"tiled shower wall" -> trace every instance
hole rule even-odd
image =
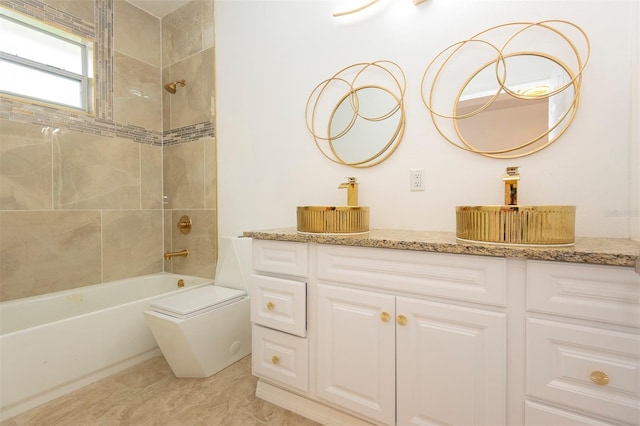
[[[15,98],[0,97],[0,301],[15,299],[166,270],[206,277],[214,277],[216,254],[216,166],[213,128],[213,0],[195,0],[160,20],[121,0],[56,0],[36,1],[0,0],[1,4],[66,27],[96,41],[96,115],[87,115],[25,102]],[[190,214],[194,229],[187,236],[178,233],[177,221],[182,214]],[[163,83],[184,78],[188,83],[173,96],[162,89]],[[163,251],[189,249],[189,257],[163,262]]]

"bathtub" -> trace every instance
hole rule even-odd
[[[83,287],[65,291],[0,303],[0,420],[6,419],[103,378],[160,354],[157,344],[146,324],[143,313],[149,307],[152,300],[161,296],[199,286],[213,283],[213,280],[166,273],[155,274]],[[183,279],[185,284],[182,289],[177,286],[178,279]]]

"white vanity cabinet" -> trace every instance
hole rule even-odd
[[[494,425],[506,423],[506,315],[499,307],[504,305],[505,275],[505,259],[339,246],[319,245],[317,255],[317,397],[383,424],[425,424]],[[494,303],[494,310],[479,304],[463,303],[462,301]]]
[[[303,392],[308,391],[309,375],[309,343],[307,337],[307,296],[306,292],[308,269],[308,251],[306,243],[288,243],[276,241],[258,241],[253,242],[253,265],[254,273],[251,277],[252,364],[253,374]]]
[[[581,425],[588,424],[640,425],[640,276],[631,267],[620,267],[572,264],[560,262],[527,261],[526,381],[525,422],[530,425],[547,424]]]
[[[252,289],[253,373],[260,378],[255,395],[326,425],[436,425],[636,425],[640,424],[640,275],[631,267],[588,264],[332,244],[254,239]]]

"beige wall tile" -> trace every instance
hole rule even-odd
[[[164,252],[172,251],[172,226],[175,226],[172,219],[173,215],[173,211],[168,209],[164,211],[164,231],[163,235],[164,241]],[[164,272],[172,272],[172,262],[168,260],[164,260]]]
[[[214,114],[214,105],[213,101],[214,93],[213,78],[214,66],[213,49],[208,49],[172,65],[169,70],[170,80],[185,79],[187,84],[184,88],[180,88],[176,94],[170,96],[170,106],[171,110],[170,123],[171,129],[199,123],[211,120]]]
[[[25,297],[148,273],[164,270],[213,278],[215,271],[217,234],[216,214],[217,202],[216,149],[214,137],[161,148],[124,139],[62,129],[55,134],[42,132],[42,126],[0,119],[0,300]],[[113,77],[113,118],[116,123],[139,126],[151,131],[169,130],[213,120],[214,29],[213,24],[214,0],[194,0],[161,21],[122,0],[114,0],[113,12],[114,48]],[[89,0],[43,0],[47,4],[90,22],[94,21],[94,2]],[[179,234],[175,223],[184,212],[189,212],[196,224],[188,237]],[[187,79],[187,86],[170,95],[162,89],[162,84],[178,79]],[[190,249],[189,257],[163,262],[163,251]]]
[[[163,210],[125,210],[121,211],[103,211],[103,281],[110,281],[130,277],[154,273],[163,272]]]
[[[165,208],[174,209],[178,208],[183,209],[199,209],[204,208],[204,142],[202,139],[197,141],[164,147],[164,165],[163,169],[164,187],[164,193],[166,197],[166,201]]]
[[[202,6],[203,26],[203,30],[202,35],[203,43],[202,50],[213,48],[215,44],[214,11],[214,0],[201,0]]]
[[[173,221],[175,222],[183,215],[189,215],[192,220],[192,231],[186,235],[181,234],[173,222],[171,228],[173,252],[184,249],[190,250],[188,257],[176,257],[171,260],[172,266],[172,272],[207,278],[215,278],[215,272],[217,255],[216,250],[217,243],[216,218],[216,212],[213,210],[173,210]]]
[[[65,212],[49,211],[25,211],[19,212],[1,211],[0,219],[0,301],[8,300],[58,291],[93,284],[101,282],[100,211],[69,211]]]
[[[163,66],[173,64],[190,56],[202,50],[202,8],[201,1],[196,0],[190,2],[163,18],[161,22],[162,28],[162,39],[163,57],[162,62]]]
[[[205,209],[217,209],[217,180],[216,139],[212,137],[204,138],[204,151],[205,149],[204,161],[205,193]]]
[[[176,95],[170,93],[162,88],[162,125],[163,131],[171,130],[171,98]],[[171,82],[171,75],[168,68],[164,68],[162,72],[162,85]],[[182,86],[178,90],[182,91]]]
[[[52,162],[51,129],[42,126],[22,123],[5,120],[0,120],[0,210],[39,210],[52,208],[51,173]]]
[[[118,138],[110,138],[68,131],[62,131],[54,135],[53,150],[54,159],[53,163],[54,205],[55,209],[138,209],[140,205],[140,163],[139,158],[140,144]]]
[[[156,67],[161,67],[161,30],[160,19],[138,8],[123,0],[114,0],[114,15],[113,19],[114,35],[114,48],[116,51]]]
[[[160,68],[148,64],[126,55],[116,52],[114,56],[113,67],[114,95],[113,102],[114,106],[113,117],[115,123],[136,125],[149,130],[162,131],[161,111],[162,105],[161,89],[162,89]]]
[[[141,190],[141,209],[162,209],[163,206],[162,201],[162,148],[158,146],[146,145],[140,144]]]

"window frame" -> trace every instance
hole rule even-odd
[[[45,73],[63,79],[71,80],[80,84],[80,106],[70,104],[49,99],[35,97],[22,93],[9,91],[0,89],[0,94],[13,96],[43,104],[67,108],[92,114],[94,97],[92,84],[93,78],[92,74],[93,64],[93,42],[64,29],[58,28],[32,18],[14,13],[6,8],[0,7],[0,20],[5,19],[27,28],[32,31],[37,31],[76,46],[80,48],[82,74],[77,73],[52,66],[45,63],[11,54],[0,50],[0,60],[20,66],[29,68],[35,71]]]

